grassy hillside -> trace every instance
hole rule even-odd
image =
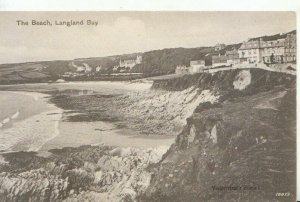
[[[134,67],[133,71],[138,72],[143,72],[147,76],[151,76],[167,74],[174,73],[175,69],[177,65],[189,65],[190,61],[193,60],[205,59],[205,55],[209,53],[213,52],[213,48],[209,47],[201,47],[199,48],[176,48],[157,50],[146,52],[143,55],[143,63]]]
[[[85,63],[92,68],[92,74],[77,78],[72,80],[115,80],[107,75],[104,76],[94,72],[97,66],[102,66],[101,74],[111,74],[114,66],[119,64],[120,59],[124,60],[131,59],[135,59],[137,55],[141,55],[143,59],[142,64],[137,65],[130,71],[133,73],[143,73],[142,77],[156,76],[174,73],[177,65],[186,65],[188,66],[191,60],[199,60],[204,59],[209,66],[209,60],[212,55],[224,54],[226,50],[230,50],[234,48],[238,49],[241,45],[241,43],[238,44],[233,44],[227,45],[222,51],[214,51],[213,47],[182,48],[172,48],[150,51],[142,53],[136,53],[94,58],[80,58],[72,60],[50,61],[33,62],[14,64],[4,64],[0,65],[0,84],[29,83],[54,81],[62,77],[63,74],[67,72],[76,72],[74,65],[81,66]],[[263,36],[263,40],[273,40],[286,37],[287,33],[283,34],[278,34],[270,36]],[[288,33],[296,34],[295,30]],[[254,40],[259,38],[253,38],[249,40]]]

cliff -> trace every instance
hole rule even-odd
[[[257,69],[250,70],[235,70],[218,72],[214,74],[207,74],[187,75],[181,78],[156,81],[153,86],[154,89],[163,89],[175,91],[182,90],[193,86],[202,90],[208,90],[219,96],[218,102],[213,103],[209,102],[199,104],[194,112],[187,120],[187,124],[177,137],[176,141],[158,164],[152,169],[153,175],[150,185],[144,194],[139,197],[139,201],[256,201],[295,201],[296,159],[296,76]],[[287,197],[280,197],[277,193],[284,193]]]

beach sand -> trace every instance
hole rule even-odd
[[[46,152],[51,149],[59,149],[65,147],[78,147],[84,145],[100,145],[102,144],[121,147],[150,148],[162,145],[169,146],[174,142],[174,137],[152,137],[141,135],[137,132],[127,128],[121,128],[112,122],[104,121],[67,121],[69,115],[75,115],[66,110],[60,109],[53,104],[49,104],[51,95],[41,93],[20,91],[1,91],[2,94],[8,96],[6,103],[7,107],[17,106],[9,114],[16,115],[15,109],[18,113],[18,116],[9,127],[8,125],[0,129],[0,150],[7,151],[39,151],[39,153]],[[70,89],[75,89],[84,93],[87,89],[91,93],[99,93],[104,95],[117,94],[133,91],[141,91],[149,89],[152,84],[146,83],[112,82],[71,82],[60,84],[45,84],[45,91],[52,89],[63,91]],[[18,97],[19,102],[13,105],[9,103],[10,99],[14,99],[12,96]],[[26,90],[33,90],[34,84],[25,86],[31,86]],[[23,90],[24,86],[20,86],[21,89],[16,88],[16,90]],[[36,87],[41,88],[41,84]],[[73,96],[81,96],[77,94]]]

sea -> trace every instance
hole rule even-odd
[[[11,87],[12,91],[0,91],[0,149],[1,153],[21,151],[33,151],[42,153],[52,149],[57,149],[65,147],[77,147],[83,145],[107,145],[123,147],[128,147],[147,148],[161,146],[169,146],[174,142],[174,138],[151,137],[151,138],[142,136],[135,132],[128,129],[121,129],[116,127],[114,123],[101,121],[91,122],[76,122],[64,121],[65,114],[63,109],[61,109],[49,102],[49,95],[38,92],[33,92],[34,89],[55,90],[75,89],[80,91],[84,94],[89,93],[114,94],[125,93],[131,91],[144,91],[150,89],[151,84],[147,83],[105,82],[69,82],[71,83],[43,84],[28,84],[21,87],[16,86],[5,86],[9,88]]]

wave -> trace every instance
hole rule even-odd
[[[1,121],[3,122],[0,122],[0,128],[4,126],[4,125],[8,123],[12,120],[17,118],[18,117],[20,113],[19,110],[11,116],[10,117],[6,117],[6,118]]]
[[[12,118],[10,119],[15,119],[19,116],[20,112],[18,111],[10,117]]]
[[[16,122],[12,127],[4,128],[0,132],[0,150],[21,151],[37,151],[47,142],[55,137],[59,134],[58,128],[61,118],[62,114],[62,110],[52,107],[46,111],[23,120]],[[47,115],[49,113],[57,113],[51,116]]]
[[[9,122],[10,122],[10,117],[6,117],[8,118],[5,118],[2,122],[3,125]]]

